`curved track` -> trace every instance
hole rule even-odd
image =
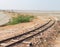
[[[11,46],[16,44],[17,43],[22,43],[20,42],[27,40],[25,39],[31,38],[36,35],[45,31],[55,24],[55,21],[51,20],[48,20],[50,21],[45,24],[39,27],[38,28],[28,32],[18,36],[16,36],[12,38],[6,39],[7,40],[0,41],[0,46],[3,47],[11,47]]]

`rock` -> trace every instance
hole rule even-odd
[[[5,14],[0,14],[0,26],[6,25],[10,20],[11,17],[10,17]]]

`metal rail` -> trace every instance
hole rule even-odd
[[[50,20],[49,22],[45,24],[34,30],[28,32],[22,35],[11,38],[3,41],[2,40],[0,44],[5,43],[7,45],[1,45],[4,47],[8,47],[13,45],[17,43],[19,43],[23,41],[36,35],[43,32],[48,29],[52,26],[54,25],[55,21]],[[12,41],[12,39],[13,39],[13,40]]]
[[[0,40],[0,43],[5,41],[8,40],[21,36],[22,36],[29,33],[39,29],[40,28],[41,28],[46,25],[53,20],[49,20],[48,22],[35,29],[32,30],[19,35],[13,37]]]

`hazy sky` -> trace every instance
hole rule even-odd
[[[21,10],[60,10],[60,0],[0,0],[0,9],[8,9]]]

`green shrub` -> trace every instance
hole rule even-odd
[[[15,18],[15,16],[14,18],[13,16],[12,21],[11,20],[8,24],[12,25],[25,22],[29,22],[35,17],[33,16],[24,16],[22,15]]]

